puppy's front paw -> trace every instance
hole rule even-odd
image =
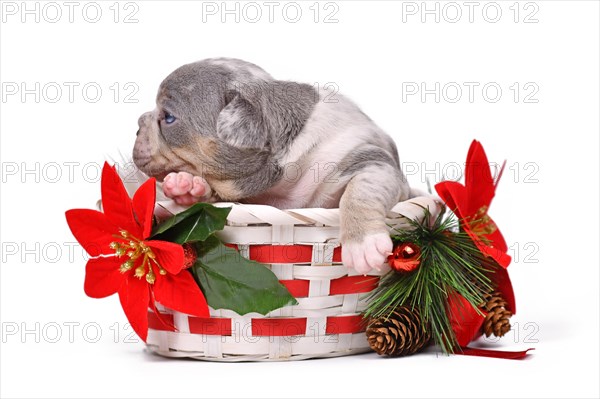
[[[200,176],[193,176],[192,174],[185,172],[174,172],[169,174],[164,178],[162,186],[164,194],[169,198],[173,199],[178,205],[191,205],[204,200],[209,197],[211,193],[211,189],[207,182]]]
[[[393,248],[392,241],[388,233],[377,233],[365,236],[363,240],[359,242],[347,242],[342,244],[342,260],[345,266],[349,268],[353,267],[358,272],[362,274],[366,274],[372,269],[381,270]]]

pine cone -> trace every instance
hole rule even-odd
[[[384,316],[371,320],[367,329],[366,333],[370,347],[380,355],[397,356],[411,355],[424,347],[429,340],[429,336],[416,309],[412,310],[408,307],[400,306],[393,311],[388,317]]]
[[[483,308],[487,313],[483,326],[483,332],[487,338],[493,334],[494,336],[501,337],[507,333],[511,328],[509,319],[512,315],[512,312],[506,309],[507,303],[497,291],[495,291],[485,296],[486,301]]]

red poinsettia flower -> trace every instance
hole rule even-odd
[[[493,258],[498,264],[505,268],[510,264],[511,259],[507,253],[507,245],[499,229],[487,213],[495,193],[497,182],[493,179],[486,154],[480,143],[474,139],[468,152],[465,170],[465,185],[452,181],[445,181],[438,183],[435,187],[438,194],[446,204],[456,215],[460,219],[462,227],[466,233],[470,235],[482,253]]]
[[[134,331],[145,341],[147,337],[148,323],[148,306],[155,310],[155,302],[159,302],[169,308],[185,313],[201,317],[208,317],[209,313],[207,304],[203,294],[190,273],[184,270],[184,250],[181,245],[170,242],[154,240],[147,240],[152,230],[152,221],[156,195],[156,183],[154,178],[149,179],[137,190],[132,200],[128,195],[122,181],[114,168],[105,163],[102,172],[101,189],[103,212],[86,209],[74,209],[66,212],[67,222],[74,236],[92,258],[87,261],[84,288],[87,295],[94,298],[103,298],[118,292],[122,307]]]
[[[500,175],[494,182],[486,154],[480,142],[473,140],[468,153],[465,169],[465,185],[452,181],[439,182],[435,187],[438,194],[446,204],[456,215],[460,221],[462,229],[466,232],[484,255],[493,258],[501,267],[497,269],[492,277],[494,283],[508,303],[508,307],[514,314],[516,310],[513,289],[506,269],[511,261],[511,257],[506,253],[508,249],[505,240],[497,226],[487,213],[495,192]],[[464,298],[460,297],[450,302],[451,317],[460,346],[464,346],[476,336],[483,322],[484,318],[473,309]]]

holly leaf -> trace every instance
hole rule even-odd
[[[226,220],[231,208],[219,208],[207,203],[197,203],[186,210],[177,214],[166,220],[154,228],[151,234],[151,239],[167,241],[182,244],[189,242],[203,241],[216,231],[222,230],[225,226]]]
[[[241,256],[239,252],[222,244],[218,238],[211,236],[205,242],[196,244],[198,258],[191,268],[192,273],[203,292],[209,305],[215,309],[230,309],[242,315],[252,312],[256,312],[264,315],[271,311],[287,305],[293,305],[298,304],[296,300],[269,269],[257,262],[249,260]]]

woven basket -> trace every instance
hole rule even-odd
[[[352,269],[347,269],[341,262],[341,249],[339,243],[339,209],[300,209],[283,211],[269,206],[220,203],[216,206],[232,207],[225,229],[217,234],[224,242],[237,248],[244,257],[266,264],[297,300],[298,304],[273,311],[265,316],[257,313],[242,315],[226,309],[210,309],[211,318],[198,318],[160,307],[161,316],[172,322],[176,329],[169,331],[154,313],[149,313],[148,350],[163,356],[222,361],[297,360],[318,357],[334,357],[370,351],[364,332],[365,327],[360,313],[367,307],[366,297],[376,287],[380,277],[385,271],[370,273],[366,276],[359,275]],[[423,218],[423,208],[429,208],[434,217],[439,210],[438,202],[428,197],[418,197],[398,204],[390,211],[388,222],[391,228],[407,228],[407,219]]]

